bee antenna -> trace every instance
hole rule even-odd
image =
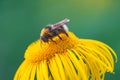
[[[42,40],[40,38],[40,45],[42,48]]]

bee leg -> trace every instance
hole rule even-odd
[[[62,39],[58,34],[59,39],[62,40]]]
[[[69,37],[69,35],[65,32],[64,32],[67,37]]]
[[[55,43],[57,42],[55,41],[54,41],[51,37],[50,39],[51,41]]]

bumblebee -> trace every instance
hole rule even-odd
[[[61,39],[62,41],[62,38],[58,35],[61,33],[67,34],[65,35],[68,36],[67,32],[68,30],[68,28],[65,24],[69,22],[71,20],[67,19],[65,19],[55,24],[48,25],[41,30],[40,36],[40,40],[44,42],[48,42],[49,40],[53,41],[53,37],[58,36],[60,40]]]

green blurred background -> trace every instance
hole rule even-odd
[[[118,57],[120,57],[120,6],[120,1],[118,0],[0,0],[0,80],[12,80],[15,73],[18,67],[24,59],[23,57],[26,49],[29,44],[34,41],[38,39],[39,39],[39,34],[42,27],[48,24],[53,23],[54,23],[65,18],[68,18],[72,21],[68,24],[70,31],[74,32],[77,36],[84,38],[87,38],[99,40],[104,42],[111,46],[117,53]],[[120,62],[118,61],[119,62],[115,64],[115,74],[113,74],[107,73],[105,77],[106,79],[104,80],[119,80],[120,78]]]

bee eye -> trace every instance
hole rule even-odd
[[[42,36],[41,39],[42,40],[45,42],[49,41],[48,40],[45,36]]]
[[[50,32],[52,29],[52,25],[49,25],[44,28],[48,29]]]

